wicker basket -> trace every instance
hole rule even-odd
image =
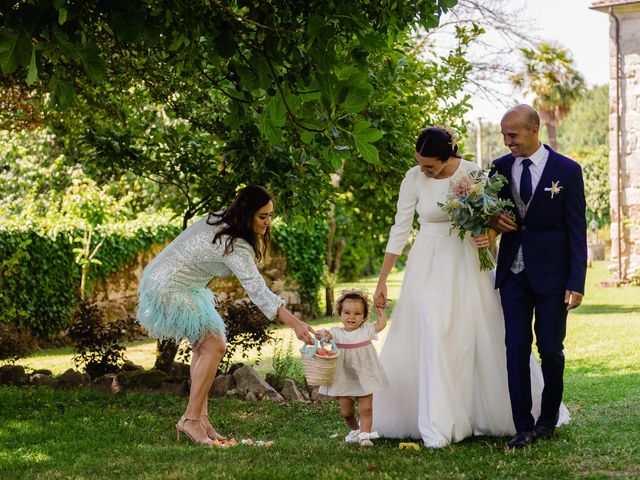
[[[330,385],[333,381],[336,372],[337,362],[340,355],[340,351],[336,349],[334,355],[330,356],[321,356],[316,353],[318,343],[312,347],[305,346],[302,350],[302,361],[305,377],[308,385],[313,386],[321,386]]]

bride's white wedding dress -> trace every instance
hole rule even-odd
[[[421,438],[427,447],[441,447],[473,435],[510,435],[515,433],[510,406],[507,378],[503,315],[498,294],[493,285],[493,272],[480,271],[477,247],[469,237],[461,241],[455,230],[450,232],[450,221],[436,203],[445,201],[451,183],[478,166],[462,159],[456,173],[448,179],[427,178],[417,166],[408,171],[401,185],[395,222],[392,228],[386,251],[399,254],[407,241],[415,211],[419,216],[420,229],[409,254],[400,295],[392,315],[388,333],[379,357],[390,382],[389,388],[375,393],[373,401],[373,430],[385,437],[400,438]],[[540,367],[532,354],[531,369],[534,419],[538,417],[543,381]],[[568,410],[562,404],[559,424],[569,422]]]

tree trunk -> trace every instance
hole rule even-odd
[[[549,146],[554,150],[557,151],[557,136],[556,125],[553,123],[545,123],[546,130],[547,130]]]
[[[169,374],[178,350],[178,345],[172,340],[159,340],[157,343],[157,356],[154,368]]]
[[[336,251],[332,261],[327,267],[327,281],[325,289],[325,295],[326,303],[325,316],[332,316],[335,297],[334,291],[340,266],[341,259],[346,245],[346,240],[343,236],[336,245]]]
[[[334,287],[329,287],[328,285],[325,289],[325,295],[326,303],[325,316],[330,317],[333,313],[333,307],[335,299],[334,296]]]

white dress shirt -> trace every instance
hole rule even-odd
[[[517,192],[520,192],[520,179],[523,168],[522,163],[525,158],[529,158],[532,162],[529,168],[531,174],[532,188],[532,197],[536,189],[549,156],[549,152],[541,142],[539,149],[530,156],[528,157],[516,157],[512,167],[512,182],[513,182]]]

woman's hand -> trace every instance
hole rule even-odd
[[[486,233],[481,234],[477,236],[472,237],[475,243],[478,248],[486,248],[490,246],[497,236],[497,232],[493,229],[489,229]]]
[[[323,338],[323,337],[329,339],[329,340],[333,338],[329,330],[325,329],[320,329],[315,332],[315,338],[319,340]]]
[[[311,327],[302,321],[298,321],[298,322],[293,328],[295,334],[298,339],[310,345],[314,345],[314,336],[316,333]]]
[[[310,326],[303,322],[290,312],[289,312],[284,305],[278,308],[277,317],[285,324],[292,328],[297,338],[302,341],[310,345],[314,344],[314,339],[313,335],[315,332]]]
[[[385,309],[387,306],[387,293],[386,278],[380,277],[377,286],[376,290],[373,297],[375,307],[377,308]]]

